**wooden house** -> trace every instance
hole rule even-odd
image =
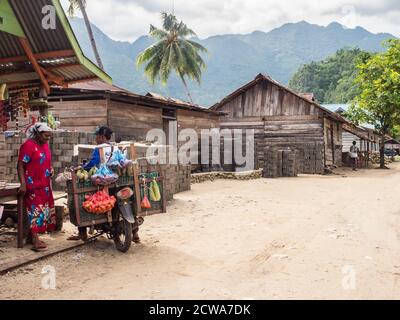
[[[237,90],[212,107],[212,110],[223,112],[228,115],[221,118],[221,128],[255,129],[255,139],[256,167],[261,168],[265,165],[266,153],[270,147],[288,148],[299,150],[301,165],[299,169],[301,173],[322,173],[327,166],[340,166],[342,159],[342,123],[346,121],[342,117],[326,109],[316,102],[308,95],[301,95],[280,84],[267,76],[259,74],[255,79]]]
[[[48,101],[52,106],[51,113],[60,120],[64,129],[86,132],[93,132],[98,125],[107,125],[113,129],[116,140],[129,140],[144,141],[149,130],[154,129],[163,129],[168,137],[170,121],[177,121],[178,132],[187,128],[193,128],[199,133],[201,129],[218,128],[220,113],[175,99],[167,98],[155,94],[139,95],[117,87],[96,81],[95,82],[81,83],[66,89],[54,90]]]

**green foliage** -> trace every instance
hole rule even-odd
[[[71,17],[75,16],[75,12],[80,9],[79,1],[82,3],[83,7],[86,7],[86,0],[73,0],[69,0],[69,6],[67,11],[69,16]]]
[[[162,13],[163,25],[163,29],[159,29],[151,24],[150,29],[150,36],[158,41],[155,44],[149,47],[138,55],[136,63],[140,66],[147,63],[144,70],[145,74],[153,85],[156,80],[160,80],[162,84],[166,85],[170,76],[173,71],[178,75],[188,91],[185,79],[186,77],[199,83],[201,82],[202,69],[205,69],[206,65],[200,54],[207,52],[206,48],[188,38],[196,36],[195,32],[189,28],[181,21],[179,22],[173,14]],[[188,94],[191,101],[190,94]]]
[[[309,92],[313,93],[318,101],[322,103],[347,103],[353,100],[357,93],[357,87],[354,82],[358,72],[356,65],[361,61],[364,61],[372,55],[357,48],[350,49],[346,48],[337,51],[336,53],[325,60],[320,62],[313,62],[305,65],[296,72],[288,85],[297,92]]]
[[[359,92],[353,101],[353,105],[350,111],[354,118],[367,122],[373,125],[384,133],[387,133],[400,123],[400,40],[396,39],[392,39],[384,42],[388,49],[386,52],[373,56],[369,59],[357,65],[359,73],[355,80]]]
[[[374,56],[362,62],[357,66],[359,73],[355,80],[358,89],[358,93],[353,102],[353,106],[349,109],[349,115],[356,121],[362,121],[374,125],[378,131],[379,129],[383,142],[387,133],[395,133],[400,123],[400,40],[396,39],[390,39],[383,44],[388,48],[386,52]],[[381,167],[384,167],[383,143],[381,146]]]

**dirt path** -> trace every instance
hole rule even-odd
[[[243,182],[233,181],[220,181],[193,186],[193,190],[176,196],[170,205],[168,215],[147,218],[141,232],[143,243],[124,255],[115,251],[112,243],[104,239],[84,248],[49,259],[22,270],[0,277],[0,298],[17,299],[236,299],[360,299],[400,299],[400,204],[397,191],[400,184],[400,164],[396,163],[390,171],[371,170],[337,176],[304,176],[294,179],[261,180]],[[42,269],[47,265],[56,269],[56,290],[42,289]]]

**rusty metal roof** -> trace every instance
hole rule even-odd
[[[126,101],[133,104],[141,103],[143,105],[155,108],[156,107],[167,107],[205,113],[211,114],[216,116],[224,114],[223,112],[215,111],[187,103],[177,99],[167,98],[157,94],[149,95],[140,95],[121,88],[117,86],[108,84],[100,81],[92,81],[88,82],[77,83],[65,89],[58,87],[57,90],[53,90],[53,95],[49,97],[52,102],[60,98],[64,99],[70,97],[75,100],[74,101],[85,98],[85,95],[98,94],[107,94],[113,99],[117,99],[122,98]]]
[[[40,77],[35,71],[32,64],[20,42],[20,38],[26,38],[40,67],[48,71],[46,75],[51,85],[52,79],[49,74],[63,80],[64,86],[79,81],[100,79],[108,83],[112,82],[111,78],[102,70],[85,57],[78,43],[59,0],[2,0],[0,6],[0,16],[4,15],[12,20],[14,29],[21,29],[13,33],[13,29],[3,30],[7,27],[0,28],[0,83],[8,83],[10,88],[22,86],[40,86]],[[41,12],[45,6],[51,6],[56,12],[55,29],[46,29],[42,27],[42,21],[45,15]]]

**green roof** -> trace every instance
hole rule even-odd
[[[49,83],[58,85],[60,81],[65,84],[94,80],[101,80],[109,84],[113,83],[111,77],[97,66],[85,56],[74,34],[59,0],[1,0],[0,5],[0,83],[8,83],[10,88],[39,86],[41,81],[39,75],[34,69],[21,44],[21,38],[26,39],[30,46],[33,54],[40,67],[45,70]],[[41,12],[45,6],[51,6],[56,14],[56,29],[45,29],[42,25],[42,20],[46,15]]]

